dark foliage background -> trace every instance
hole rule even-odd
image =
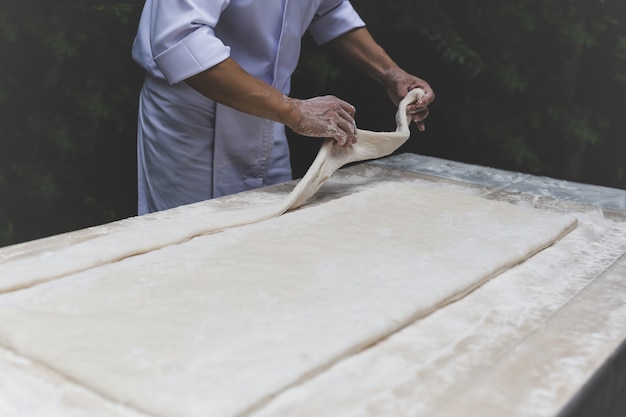
[[[425,133],[417,133],[399,150],[494,167],[626,189],[626,127],[624,97],[626,93],[626,4],[621,0],[513,0],[509,1],[395,0],[391,2],[356,0],[352,2],[368,24],[370,31],[403,68],[429,81],[437,93]],[[143,1],[34,0],[30,2],[6,2],[0,11],[0,220],[0,246],[108,222],[135,214],[135,144],[137,97],[143,74],[130,58],[130,49]],[[380,131],[393,128],[393,107],[380,87],[305,38],[303,56],[293,82],[293,96],[304,98],[322,94],[334,94],[356,105],[359,127]],[[301,176],[315,155],[320,141],[289,135],[295,176]]]

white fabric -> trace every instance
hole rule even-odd
[[[231,56],[249,73],[284,92],[288,92],[288,81],[296,66],[300,50],[300,40],[308,28],[318,43],[324,43],[356,27],[365,26],[348,0],[265,0],[261,1],[243,0],[217,0],[209,1],[187,0],[146,0],[133,47],[133,58],[154,77],[167,79],[170,84],[174,84],[215,65]]]
[[[491,277],[555,241],[574,226],[576,219],[420,185],[389,183],[321,205],[298,210],[270,220],[205,236],[24,290],[0,295],[0,343],[38,360],[110,398],[155,415],[170,417],[240,416],[286,388],[394,332],[406,324],[467,293]],[[167,224],[162,224],[159,232],[168,233]]]

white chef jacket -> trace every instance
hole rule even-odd
[[[317,43],[322,44],[352,29],[365,25],[348,0],[146,0],[132,51],[133,58],[147,71],[140,98],[138,141],[139,214],[151,212],[289,180],[291,176],[288,147],[283,126],[274,122],[246,114],[214,102],[194,90],[182,81],[231,57],[249,73],[273,86],[285,94],[289,93],[291,76],[299,60],[301,39],[307,28]]]

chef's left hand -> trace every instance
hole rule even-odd
[[[425,131],[425,120],[429,114],[428,106],[434,101],[435,95],[429,84],[425,81],[417,77],[402,71],[397,71],[397,73],[391,75],[385,84],[389,96],[393,103],[397,106],[410,90],[417,88],[422,88],[425,93],[421,99],[417,103],[407,106],[407,113],[417,125],[419,131]]]

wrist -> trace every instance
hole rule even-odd
[[[275,120],[284,125],[292,130],[297,130],[297,127],[301,124],[302,116],[300,102],[300,100],[283,95],[282,99],[283,101],[282,106],[283,110],[281,110],[278,118],[279,119]]]
[[[399,81],[399,80],[403,79],[406,73],[402,69],[398,67],[392,67],[380,74],[379,82],[382,86],[388,90],[394,90]]]

